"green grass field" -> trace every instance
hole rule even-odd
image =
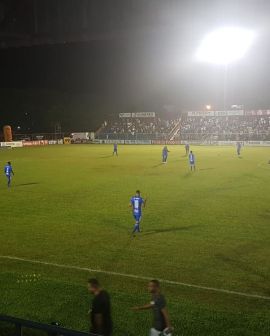
[[[270,148],[244,148],[241,158],[237,158],[234,147],[193,147],[197,160],[197,170],[194,174],[189,172],[183,146],[171,146],[168,165],[161,165],[161,146],[119,146],[119,157],[111,157],[112,145],[75,145],[16,149],[0,152],[0,160],[2,167],[7,159],[12,161],[15,174],[12,188],[8,191],[3,174],[0,182],[1,196],[0,208],[0,313],[45,322],[60,321],[63,326],[84,331],[88,330],[88,312],[90,299],[86,289],[86,280],[96,275],[111,294],[116,335],[146,335],[151,324],[151,312],[133,313],[129,307],[150,301],[144,277],[155,278],[245,293],[245,296],[167,283],[162,284],[163,291],[167,298],[169,310],[176,335],[195,336],[214,336],[270,335],[270,299],[256,298],[248,295],[270,297],[270,166]],[[141,235],[133,239],[130,234],[133,226],[133,219],[127,203],[138,187],[148,201],[143,217]],[[123,275],[87,271],[82,269],[62,268],[53,265],[3,258],[7,256],[118,273]],[[136,274],[139,278],[130,278],[123,274]]]

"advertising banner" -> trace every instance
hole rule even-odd
[[[92,142],[94,143],[105,144],[115,144],[113,143],[122,144],[146,144],[144,145],[152,144],[152,141],[150,140],[109,140],[103,139],[105,140],[100,139],[96,139]]]
[[[21,141],[16,141],[12,142],[1,142],[0,145],[2,147],[9,147],[13,148],[18,147],[23,147],[23,142]]]
[[[138,112],[134,113],[120,113],[119,116],[121,118],[155,118],[155,112]]]
[[[93,143],[100,144],[112,144],[114,143],[132,145],[151,145],[149,144],[158,145],[183,145],[187,143],[195,145],[212,146],[235,146],[238,141],[210,141],[212,140],[206,141],[193,140],[188,141],[170,140],[167,141],[163,140],[119,140],[104,140],[96,139]],[[269,146],[270,148],[270,141],[239,141],[245,146]]]
[[[28,146],[41,146],[48,145],[48,140],[36,140],[32,141],[23,141],[23,146],[27,147]]]
[[[97,140],[101,143],[108,144],[112,144],[116,143],[119,144],[123,144],[126,142],[123,140]]]
[[[231,110],[229,111],[190,111],[186,114],[191,117],[203,117],[220,116],[243,116],[244,114],[244,110]]]
[[[270,141],[246,141],[245,140],[244,145],[249,146],[270,146]]]
[[[132,116],[132,114],[130,113],[120,113],[119,116],[121,118],[131,118]]]
[[[152,144],[159,145],[180,145],[181,143],[181,141],[179,140],[166,140],[168,141],[164,140],[154,140],[153,139]]]
[[[152,143],[152,141],[150,140],[125,140],[124,143],[127,144],[143,144],[147,145]]]
[[[191,141],[181,141],[182,144],[184,144],[188,142],[190,144],[198,145],[215,146],[235,146],[238,141],[214,141],[208,140],[210,141],[205,141],[193,140],[195,141],[189,140]],[[241,141],[239,142],[245,146],[270,146],[270,141]]]
[[[132,113],[132,117],[135,118],[155,118],[155,112],[135,112],[137,113]]]
[[[63,144],[63,139],[59,139],[57,140],[49,140],[48,143],[50,145],[58,145]]]
[[[248,110],[250,111],[245,111],[245,115],[258,116],[266,116],[266,115],[270,116],[270,110]]]

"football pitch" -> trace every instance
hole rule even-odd
[[[151,312],[132,312],[129,307],[149,302],[149,295],[146,290],[147,280],[153,278],[162,279],[162,290],[166,297],[175,335],[196,336],[237,336],[270,335],[270,163],[270,148],[243,147],[242,155],[238,158],[234,147],[192,147],[197,159],[197,172],[190,172],[183,146],[167,146],[170,150],[168,164],[161,164],[161,146],[119,146],[119,157],[112,157],[112,145],[66,145],[16,149],[0,152],[1,166],[10,159],[15,173],[11,188],[7,189],[4,174],[0,181],[0,313],[47,323],[58,321],[65,327],[84,331],[88,331],[88,314],[90,298],[86,288],[87,278],[96,276],[110,293],[112,300],[115,335],[143,336],[147,334],[151,324]],[[141,190],[142,196],[147,199],[147,205],[143,212],[142,233],[134,238],[130,235],[134,222],[128,202],[137,189]]]

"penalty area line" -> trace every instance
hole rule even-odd
[[[137,275],[118,272],[95,269],[90,268],[71,265],[60,264],[56,263],[29,259],[19,257],[11,256],[0,256],[0,259],[4,259],[9,260],[35,264],[55,267],[57,268],[68,269],[72,270],[83,271],[91,273],[97,273],[115,276],[130,278],[134,279],[150,281],[154,277],[143,276]],[[235,295],[250,298],[265,300],[270,300],[270,296],[264,296],[260,295],[241,292],[218,288],[204,286],[193,284],[158,278],[161,283],[180,286],[198,289],[201,290],[223,293],[231,295]]]

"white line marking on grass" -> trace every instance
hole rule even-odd
[[[118,272],[87,268],[88,267],[81,267],[77,266],[60,264],[56,263],[29,259],[11,256],[0,256],[0,259],[4,259],[24,262],[42,265],[51,266],[59,268],[71,269],[80,271],[84,271],[93,273],[97,273],[110,275],[123,277],[149,281],[154,277],[143,276]],[[245,293],[241,292],[223,289],[198,285],[181,282],[163,279],[157,279],[162,283],[175,285],[187,287],[204,290],[211,291],[228,294],[241,296],[249,298],[253,298],[266,300],[270,300],[270,296],[265,296],[254,294]]]

